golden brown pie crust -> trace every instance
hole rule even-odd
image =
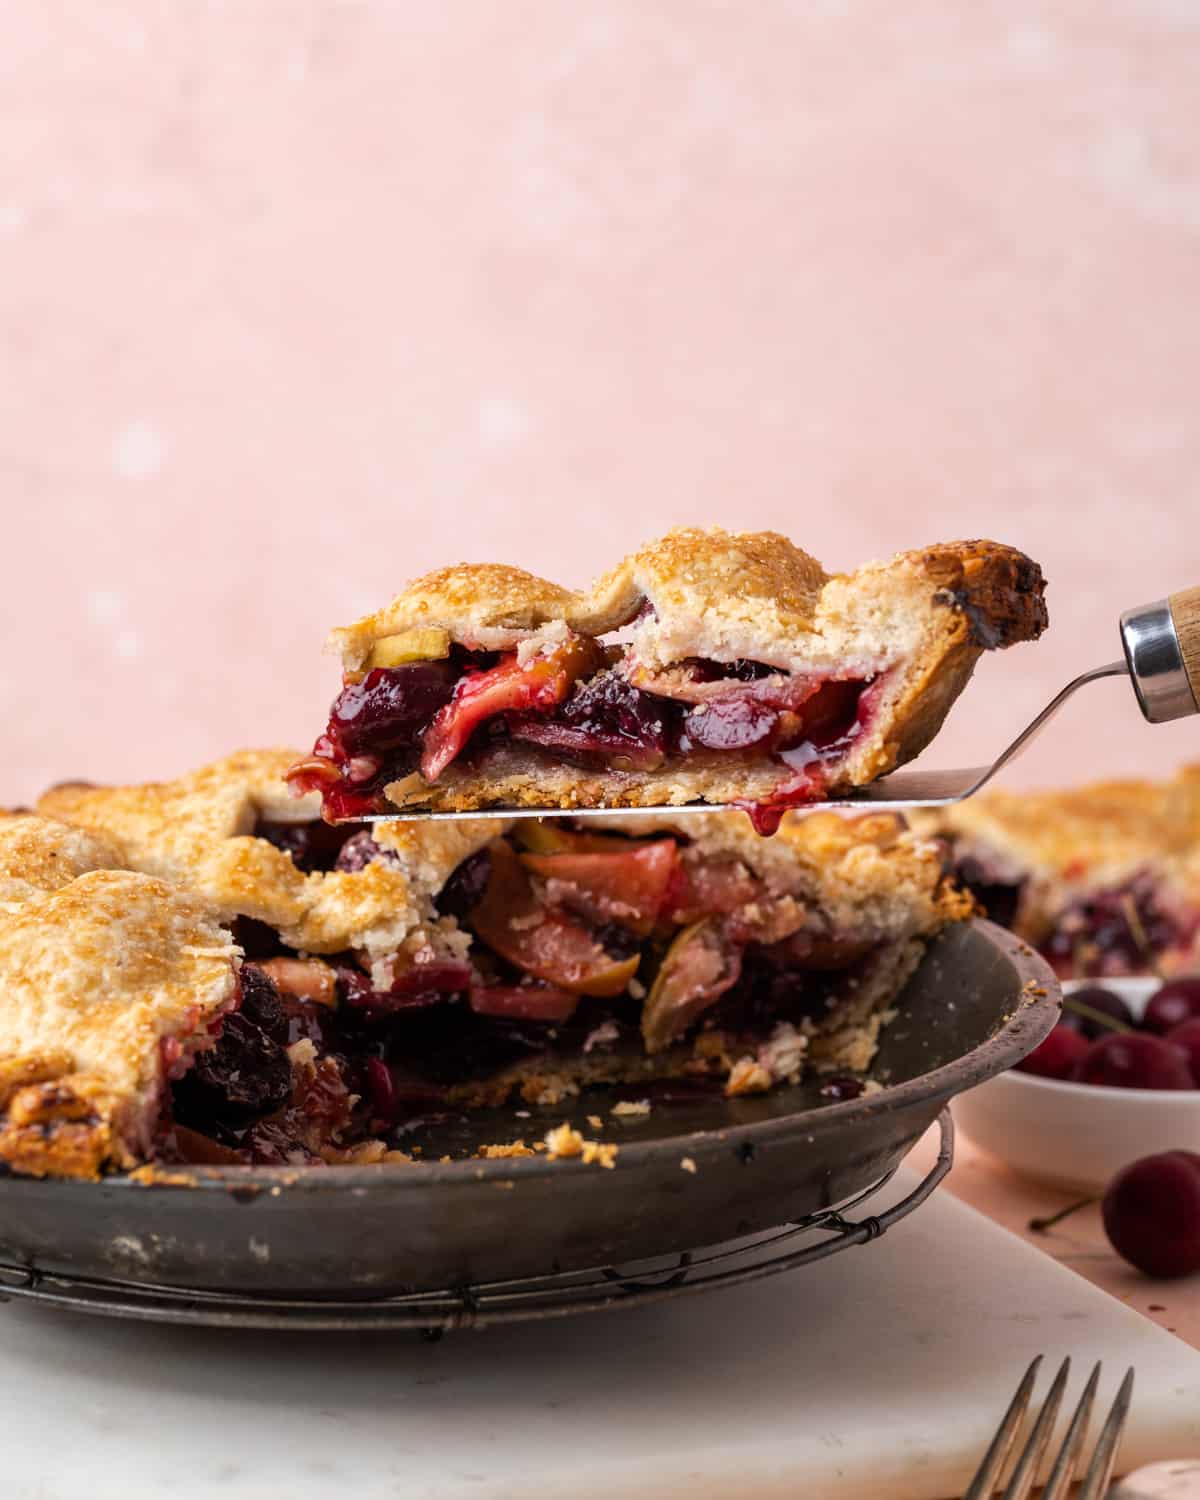
[[[151,876],[97,865],[113,853],[103,841],[45,818],[0,819],[9,897],[0,907],[0,1161],[25,1174],[95,1177],[107,1166],[130,1166],[146,1158],[170,1062],[165,1045],[184,1056],[209,1042],[209,1026],[236,1000],[236,950],[228,933],[200,899]],[[23,882],[25,899],[11,899]]]
[[[288,946],[314,953],[335,953],[355,946],[373,954],[404,952],[414,955],[438,943],[446,929],[433,912],[432,898],[459,862],[496,835],[497,825],[484,820],[425,826],[381,825],[376,840],[403,857],[401,869],[376,860],[360,871],[303,873],[287,853],[252,832],[260,819],[296,824],[320,817],[317,797],[292,798],[282,778],[297,752],[284,749],[241,751],[173,781],[120,787],[68,784],[50,789],[38,802],[39,811],[116,840],[129,867],[179,883],[202,894],[226,921],[242,915],[270,925]]]

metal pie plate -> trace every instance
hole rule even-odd
[[[854,1100],[828,1104],[813,1084],[730,1100],[714,1096],[660,1105],[629,1123],[608,1116],[613,1094],[600,1090],[524,1119],[507,1110],[483,1112],[430,1132],[424,1154],[459,1153],[457,1160],[406,1166],[315,1168],[186,1168],[148,1183],[121,1176],[94,1183],[39,1181],[12,1176],[0,1181],[0,1285],[18,1295],[95,1283],[207,1294],[298,1300],[310,1308],[329,1299],[369,1304],[380,1299],[443,1292],[470,1306],[469,1289],[626,1265],[809,1222],[884,1181],[953,1096],[1011,1066],[1041,1041],[1060,1013],[1059,987],[1044,962],[1005,930],[978,919],[947,931],[931,945],[882,1036],[872,1074],[884,1087]],[[536,1139],[564,1119],[620,1147],[614,1169],[543,1157],[482,1160],[460,1155],[488,1142]],[[462,1320],[443,1307],[424,1321],[431,1327]],[[219,1300],[190,1321],[224,1321]],[[605,1118],[601,1132],[585,1123],[589,1113]]]

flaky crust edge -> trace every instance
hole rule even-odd
[[[647,602],[698,616],[707,608],[734,597],[763,615],[768,634],[797,634],[814,628],[824,590],[831,583],[867,579],[883,571],[922,571],[946,595],[945,604],[967,613],[969,634],[979,649],[993,649],[1036,637],[1047,625],[1041,569],[1025,555],[1000,543],[978,540],[951,542],[899,554],[889,562],[870,563],[850,575],[828,575],[818,561],[780,534],[727,532],[719,528],[678,528],[634,552],[585,591],[570,590],[518,568],[497,564],[457,564],[416,578],[381,609],[331,633],[328,644],[350,670],[360,669],[376,641],[422,626],[442,627],[457,641],[472,648],[510,649],[544,626],[560,622],[582,635],[602,635],[629,625]]]
[[[165,1078],[164,1042],[176,1042],[182,1055],[208,1044],[210,1023],[236,1001],[239,951],[208,908],[192,895],[153,878],[125,870],[94,869],[5,911],[0,927],[0,1161],[21,1175],[96,1179],[109,1167],[129,1168],[144,1160]]]

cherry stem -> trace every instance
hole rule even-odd
[[[1154,953],[1134,897],[1127,893],[1122,899],[1121,903],[1131,934],[1141,953],[1147,960],[1152,970],[1157,974],[1157,968],[1154,962]]]
[[[1129,1032],[1134,1029],[1127,1024],[1077,999],[1073,996],[1068,995],[1063,997],[1063,1008],[1096,1024],[1116,1032]]]
[[[1029,1230],[1038,1233],[1044,1233],[1057,1224],[1080,1209],[1091,1205],[1099,1201],[1098,1197],[1093,1196],[1082,1199],[1070,1204],[1052,1215],[1044,1217],[1034,1218],[1029,1221],[1027,1226]]]

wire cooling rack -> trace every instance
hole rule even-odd
[[[363,1299],[257,1295],[80,1277],[35,1268],[0,1264],[0,1301],[15,1298],[85,1313],[168,1323],[267,1329],[353,1330],[410,1329],[434,1338],[450,1330],[563,1316],[637,1304],[744,1283],[808,1265],[852,1247],[869,1244],[921,1205],[945,1177],[953,1161],[954,1129],[948,1108],[939,1114],[940,1148],[932,1169],[908,1194],[876,1215],[858,1213],[891,1182],[895,1169],[846,1201],[770,1231],[622,1268],[609,1267]]]

